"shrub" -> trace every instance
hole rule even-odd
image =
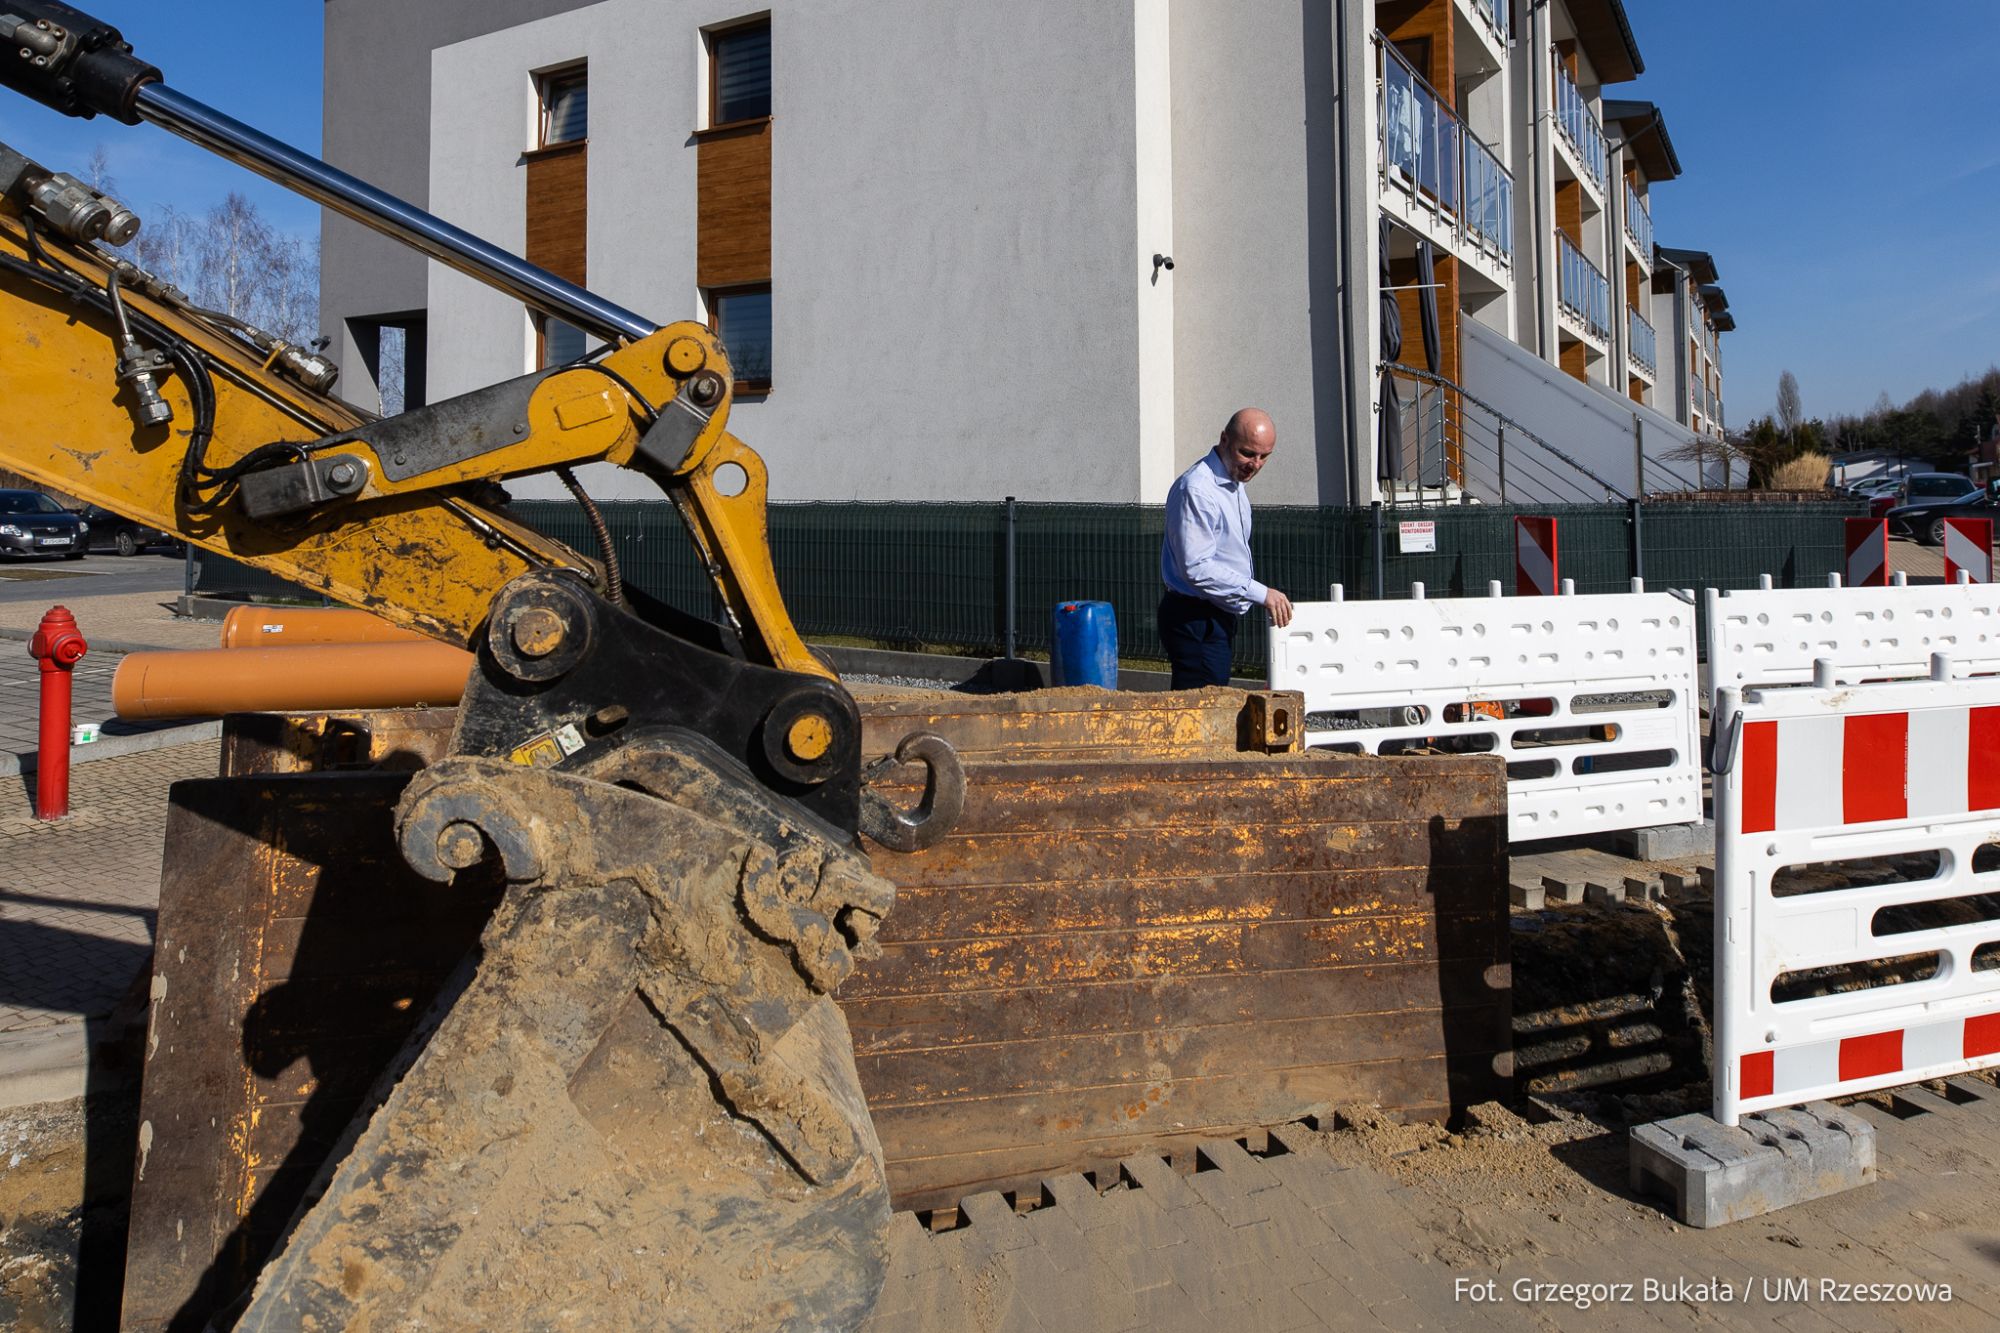
[[[1768,489],[1799,491],[1824,489],[1829,472],[1831,458],[1819,453],[1806,453],[1781,463],[1771,472]]]

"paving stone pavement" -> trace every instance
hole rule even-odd
[[[1719,1230],[1687,1229],[1623,1188],[1623,1134],[1583,1122],[1576,1141],[1516,1143],[1485,1167],[1479,1143],[1455,1145],[1467,1158],[1458,1181],[1397,1180],[1390,1165],[1352,1165],[1335,1153],[1339,1136],[1296,1124],[1272,1131],[1272,1156],[1251,1157],[1238,1142],[1205,1144],[1193,1174],[1182,1176],[1157,1155],[1129,1158],[1103,1193],[1083,1175],[1054,1177],[1020,1214],[1013,1197],[990,1193],[962,1201],[966,1225],[932,1235],[915,1213],[893,1218],[890,1274],[867,1333],[961,1329],[1005,1333],[1195,1330],[1199,1333],[1254,1333],[1298,1329],[1956,1329],[2000,1326],[2000,1233],[1986,1204],[1997,1170],[1975,1155],[2000,1150],[2000,1090],[1968,1079],[1964,1102],[1858,1108],[1879,1123],[1885,1166],[1877,1184]],[[1859,1299],[1839,1283],[1950,1284],[1951,1298]]]
[[[114,718],[111,683],[124,654],[111,646],[173,648],[214,648],[219,638],[218,622],[175,619],[161,593],[92,594],[87,575],[48,582],[50,597],[29,602],[0,603],[0,760],[16,756],[18,766],[28,766],[39,745],[39,666],[29,653],[25,642],[51,604],[70,608],[92,649],[72,671],[72,722],[99,724],[104,741],[74,748],[73,763],[83,764],[126,752],[124,746],[104,742],[186,727],[182,721],[129,722]]]
[[[69,818],[46,823],[33,818],[32,776],[0,778],[0,1032],[16,1031],[106,1014],[123,994],[150,952],[162,854],[168,787],[180,779],[214,776],[219,762],[219,742],[207,741],[76,766],[71,773]]]

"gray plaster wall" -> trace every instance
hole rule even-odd
[[[1142,454],[1135,24],[1155,0],[1082,6],[1051,0],[996,6],[935,5],[916,0],[773,3],[773,392],[735,405],[730,426],[768,460],[773,499],[1140,499]],[[442,46],[430,55],[429,204],[433,211],[510,249],[523,242],[522,152],[534,124],[533,70],[585,58],[592,78],[587,252],[591,288],[662,322],[701,315],[695,277],[696,145],[705,88],[700,29],[743,13],[698,0],[607,0]],[[532,343],[520,306],[436,265],[427,279],[432,400],[523,372]],[[652,493],[648,484],[612,469],[586,469],[586,485],[608,498]],[[556,493],[524,483],[518,494]]]
[[[1231,411],[1254,404],[1271,411],[1279,431],[1278,449],[1257,482],[1255,498],[1262,503],[1344,503],[1348,418],[1342,392],[1338,273],[1340,236],[1333,6],[1326,0],[1245,4],[1237,0],[1171,0],[1173,135],[1175,458],[1183,468],[1211,446]]]
[[[427,207],[429,195],[431,51],[480,32],[580,7],[577,0],[324,0],[323,159],[405,199]],[[336,340],[331,350],[343,367],[342,394],[373,407],[375,394],[346,321],[419,311],[426,302],[426,261],[418,254],[330,211],[322,213],[321,328]]]
[[[1470,392],[1564,452],[1627,495],[1635,492],[1634,416],[1641,421],[1648,460],[1647,490],[1671,488],[1670,471],[1693,482],[1694,463],[1665,460],[1663,455],[1694,438],[1688,429],[1663,415],[1593,383],[1583,383],[1488,328],[1469,321],[1463,327],[1461,347],[1464,385]],[[1555,494],[1537,491],[1535,468],[1510,466],[1508,500],[1574,501],[1583,498],[1567,487]],[[1509,457],[1522,448],[1538,454],[1531,444],[1510,442]]]

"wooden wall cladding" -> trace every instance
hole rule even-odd
[[[707,288],[766,282],[771,279],[771,124],[769,119],[698,134],[697,156],[698,188],[697,284]]]
[[[580,286],[586,283],[587,263],[588,150],[584,141],[532,152],[526,155],[526,214],[525,259]]]
[[[1588,380],[1588,350],[1585,344],[1579,341],[1567,341],[1562,343],[1559,355],[1560,368],[1578,380]]]
[[[1585,245],[1582,227],[1583,188],[1580,182],[1571,179],[1557,181],[1555,188],[1555,208],[1557,227],[1569,240],[1581,250]]]

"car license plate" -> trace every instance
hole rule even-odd
[[[41,546],[66,546],[71,544],[71,538],[58,536],[56,537],[42,537],[37,539],[37,544]]]

